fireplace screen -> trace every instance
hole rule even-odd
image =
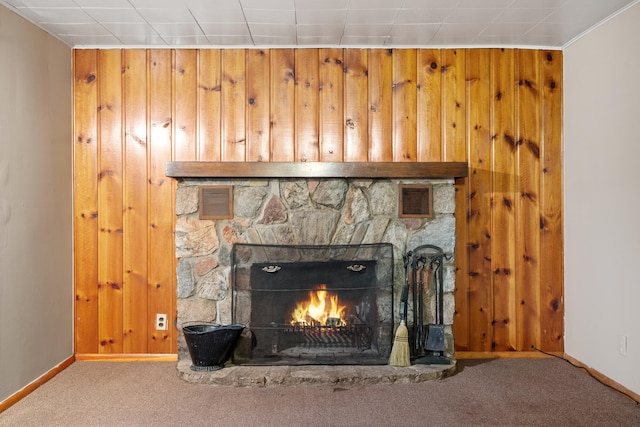
[[[234,355],[234,363],[262,365],[340,364],[387,364],[393,338],[393,249],[391,244],[376,244],[321,246],[297,246],[234,244],[231,255],[232,275],[232,322],[246,324],[247,331]]]

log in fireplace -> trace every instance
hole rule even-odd
[[[231,257],[232,291],[232,310],[233,322],[247,325],[246,333],[234,356],[234,362],[238,364],[269,365],[332,364],[387,364],[393,337],[393,275],[394,265],[392,244],[381,243],[353,245],[280,245],[234,244]]]

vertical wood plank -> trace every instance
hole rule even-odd
[[[269,161],[270,157],[269,151],[270,133],[269,113],[270,111],[270,54],[268,50],[261,49],[259,50],[247,50],[246,91],[247,89],[247,117],[246,121],[247,149],[248,161]]]
[[[319,49],[319,147],[320,161],[333,162],[342,162],[344,159],[343,155],[344,141],[344,61],[343,50],[338,48]]]
[[[296,108],[295,113],[296,161],[319,161],[319,126],[318,122],[319,80],[319,49],[296,49],[295,54],[295,100]]]
[[[465,56],[466,51],[457,49],[445,49],[442,56],[443,62],[441,67],[442,79],[442,93],[443,97],[442,114],[442,123],[444,144],[443,149],[443,161],[466,161],[467,157],[467,152],[465,116],[466,112],[465,99]]]
[[[173,309],[175,305],[175,251],[173,239],[173,224],[175,215],[173,187],[173,181],[165,176],[165,162],[172,160],[172,128],[173,124],[172,109],[172,78],[173,58],[171,50],[159,49],[148,51],[148,88],[147,105],[150,130],[148,145],[148,243],[149,247],[148,262],[148,301],[149,325],[148,348],[150,353],[172,353],[177,346],[175,332],[172,327],[167,331],[156,331],[154,327],[156,313],[167,314],[171,326],[175,317]]]
[[[293,49],[273,49],[271,53],[271,92],[270,121],[271,129],[270,152],[271,161],[295,161],[295,57]]]
[[[456,236],[455,259],[455,286],[453,294],[455,301],[454,321],[452,328],[454,336],[454,344],[456,351],[469,351],[473,350],[470,343],[471,331],[473,327],[470,322],[470,308],[469,285],[470,278],[468,262],[469,260],[469,249],[468,245],[469,233],[469,227],[468,223],[469,213],[469,178],[457,178],[454,185],[455,191],[455,207]]]
[[[74,272],[75,302],[74,309],[75,353],[98,353],[98,346],[98,220],[97,180],[98,174],[98,139],[96,110],[98,103],[97,87],[98,85],[97,50],[74,50],[74,206]]]
[[[467,54],[466,67],[469,113],[468,121],[470,174],[469,181],[469,212],[468,216],[469,236],[468,246],[469,250],[469,301],[470,307],[469,320],[474,329],[470,337],[471,347],[483,351],[492,350],[493,336],[492,325],[493,315],[491,263],[492,228],[491,219],[491,176],[490,167],[492,158],[491,117],[492,98],[490,88],[490,57],[488,49],[468,49]]]
[[[196,50],[190,49],[179,49],[175,51],[175,64],[173,72],[173,91],[176,95],[173,105],[175,110],[173,114],[175,122],[173,127],[174,133],[174,159],[180,161],[196,160],[197,152],[197,125],[196,121],[197,109],[197,57]]]
[[[147,353],[148,316],[147,303],[147,173],[146,70],[146,51],[141,49],[127,49],[123,51],[123,81],[124,97],[123,101],[124,113],[125,144],[124,148],[123,205],[124,288],[123,286],[124,323],[123,353]]]
[[[102,78],[98,80],[99,100],[98,112],[99,134],[98,198],[99,226],[98,240],[99,262],[98,266],[99,288],[99,353],[121,353],[123,349],[123,266],[122,171],[123,156],[122,97],[122,50],[110,49],[98,51],[98,73]]]
[[[340,162],[344,160],[344,79],[345,70],[343,49],[337,48],[319,49],[319,144],[320,161],[335,162]]]
[[[541,103],[542,113],[542,166],[541,184],[540,251],[541,315],[541,348],[546,351],[559,352],[564,350],[564,332],[563,321],[564,315],[563,292],[563,214],[562,169],[562,82],[563,59],[561,51],[541,51],[542,79],[543,86]]]
[[[369,118],[369,162],[384,162],[393,160],[392,94],[393,51],[389,49],[370,49],[369,54]]]
[[[538,52],[532,50],[518,50],[517,55],[517,69],[519,121],[518,132],[518,162],[517,169],[519,198],[517,208],[518,212],[517,229],[517,241],[516,256],[521,260],[516,273],[518,309],[517,313],[518,345],[518,350],[529,350],[532,345],[540,346],[540,262],[539,254],[540,248],[540,162],[541,120],[540,105],[542,88],[540,77]]]
[[[245,110],[246,88],[245,74],[246,68],[246,51],[241,49],[224,49],[222,53],[222,85],[221,89],[222,105],[222,161],[246,161],[246,156]]]
[[[198,159],[204,161],[220,161],[221,157],[221,53],[219,49],[207,49],[198,51],[198,89],[197,93],[198,113]]]
[[[417,109],[417,58],[415,49],[394,49],[393,56],[393,92],[392,99],[393,105],[392,109],[393,133],[393,162],[417,161],[417,140],[416,135]]]
[[[440,79],[441,103],[441,123],[440,127],[441,141],[441,161],[469,161],[469,142],[466,136],[466,117],[469,106],[466,93],[466,51],[446,49],[441,52]],[[469,247],[470,189],[471,178],[455,179],[456,203],[455,217],[456,221],[456,243],[455,254],[456,264],[455,309],[453,329],[456,349],[468,351],[476,350],[472,345],[471,335],[475,327],[471,322],[470,289],[470,282],[471,278],[469,265],[470,245]]]
[[[344,161],[359,162],[367,161],[368,145],[368,51],[364,49],[344,49],[345,70],[344,125],[345,129],[344,144]]]
[[[171,147],[173,155],[167,160],[193,161],[197,159],[198,153],[197,138],[197,89],[198,67],[197,52],[192,49],[179,49],[173,51],[174,58],[172,67],[173,83],[171,101],[173,110]],[[175,321],[177,301],[175,295],[175,268],[173,275],[159,295],[162,299],[162,306],[167,307],[164,311],[151,312],[150,319],[155,322],[156,313],[167,314],[167,325],[174,325]],[[155,331],[153,337],[158,338],[167,336],[166,340],[161,341],[157,347],[162,353],[172,353],[177,346],[176,341],[177,331],[171,326],[165,335],[162,331]],[[170,201],[171,210],[164,213],[163,222],[171,225],[171,231],[175,230],[175,196],[177,185],[175,180],[169,179],[171,195],[166,201]],[[166,256],[169,265],[175,266],[175,252]],[[170,238],[169,242],[163,241],[165,245],[169,244],[174,248],[172,235],[163,237]]]
[[[510,49],[495,49],[491,51],[493,76],[492,83],[492,92],[494,107],[494,123],[492,132],[494,144],[493,175],[492,218],[493,226],[491,259],[494,282],[494,339],[496,351],[516,350],[516,310],[515,279],[516,266],[515,257],[515,232],[516,200],[515,182],[516,145],[515,112],[516,92],[514,62],[514,51]]]
[[[442,160],[442,143],[441,120],[442,92],[441,88],[442,74],[440,70],[442,62],[440,49],[419,49],[417,53],[417,154],[417,160],[430,162]]]

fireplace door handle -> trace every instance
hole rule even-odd
[[[347,269],[355,272],[360,272],[365,270],[366,268],[366,266],[359,264],[353,264],[348,266],[347,265]]]
[[[270,265],[262,268],[262,270],[268,273],[275,273],[282,269],[280,268],[282,267],[275,265]]]

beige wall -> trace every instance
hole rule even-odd
[[[73,298],[72,271],[72,220],[71,49],[0,5],[0,403],[73,354],[72,307]]]
[[[636,393],[640,393],[640,308],[640,277],[638,270],[640,260],[640,178],[638,174],[640,157],[640,80],[637,73],[640,68],[640,3],[602,25],[569,46],[564,50],[565,110],[564,136],[565,150],[565,324],[566,330],[565,347],[566,353],[592,367]],[[627,355],[620,354],[620,336],[627,336]]]

